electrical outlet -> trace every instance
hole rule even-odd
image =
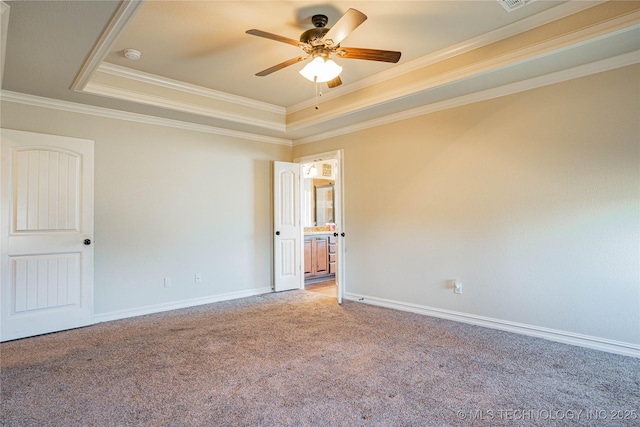
[[[195,284],[199,284],[202,283],[202,275],[200,273],[196,273],[194,276],[194,282]]]
[[[454,289],[454,293],[457,294],[461,294],[462,292],[462,284],[460,281],[456,280],[453,281]]]
[[[172,285],[172,281],[170,277],[165,277],[164,280],[164,287],[171,287]]]

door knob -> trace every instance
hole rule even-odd
[[[338,233],[336,232],[333,233],[334,237],[338,237]]]
[[[343,232],[341,234],[342,237],[345,237],[346,234]]]
[[[280,235],[280,231],[276,231],[275,235],[276,233],[276,235]]]
[[[85,246],[89,246],[91,244],[91,240],[89,239],[85,239],[83,243],[84,243]]]

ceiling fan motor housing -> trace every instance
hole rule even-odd
[[[312,44],[316,41],[321,41],[324,36],[329,30],[329,28],[323,27],[318,27],[316,28],[310,29],[304,32],[300,37],[300,41],[304,43]]]
[[[300,41],[304,43],[313,44],[314,41],[320,41],[329,30],[330,29],[325,27],[328,22],[328,18],[326,15],[318,14],[312,16],[311,20],[315,28],[305,31],[300,37]]]

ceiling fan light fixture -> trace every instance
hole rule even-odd
[[[330,59],[326,59],[321,56],[317,56],[303,68],[300,72],[302,76],[311,81],[320,83],[332,80],[339,76],[342,71],[342,67]]]

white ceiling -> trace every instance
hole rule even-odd
[[[603,1],[535,1],[509,13],[495,0],[457,1],[359,1],[341,2],[283,1],[149,1],[143,2],[87,1],[5,2],[11,7],[2,87],[4,98],[17,98],[20,93],[180,121],[238,133],[256,135],[282,143],[315,139],[362,124],[381,122],[419,108],[529,80],[634,51],[636,61],[640,47],[637,12],[624,22],[577,37],[571,43],[566,36],[557,46],[531,53],[528,57],[514,55],[490,67],[478,68],[438,82],[414,79],[401,87],[383,89],[382,83],[407,76],[425,66],[524,32],[598,5]],[[254,73],[301,54],[301,50],[295,46],[245,34],[252,27],[294,39],[311,26],[310,17],[319,13],[329,16],[329,28],[349,8],[359,9],[369,18],[343,41],[344,46],[402,51],[402,56],[398,64],[348,59],[336,59],[343,67],[342,86],[328,90],[323,84],[320,110],[313,113],[315,86],[297,73],[305,64],[296,64],[265,77],[257,77]],[[125,47],[142,51],[142,59],[133,62],[123,56]]]

